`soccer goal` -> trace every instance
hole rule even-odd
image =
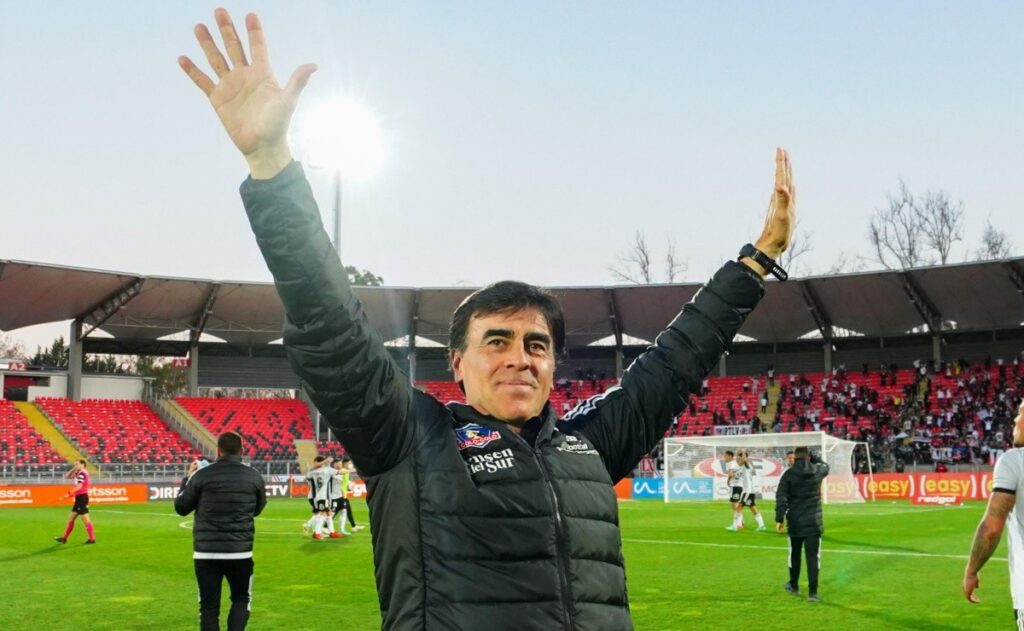
[[[830,472],[822,486],[822,498],[824,503],[858,503],[872,498],[866,497],[863,488],[873,488],[872,484],[861,485],[853,472],[854,451],[861,448],[866,454],[869,480],[873,479],[870,452],[865,443],[840,439],[821,432],[791,432],[712,436],[666,437],[663,446],[664,472],[664,498],[666,502],[703,499],[722,499],[730,497],[723,460],[725,451],[746,452],[754,470],[755,491],[760,499],[773,500],[782,474],[787,466],[786,453],[800,446],[809,448],[830,465]]]

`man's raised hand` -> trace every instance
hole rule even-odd
[[[203,72],[186,55],[178,58],[179,65],[208,98],[229,136],[248,162],[254,179],[266,179],[274,176],[290,162],[291,156],[287,143],[287,129],[301,92],[316,69],[315,64],[304,64],[295,69],[284,89],[279,86],[270,67],[265,38],[258,17],[250,12],[246,17],[250,54],[249,60],[231,18],[225,9],[219,8],[213,13],[227,54],[227,60],[218,47],[206,26],[202,24],[196,26],[194,32],[210,66],[218,78],[216,82]]]
[[[775,260],[791,245],[793,232],[796,224],[796,188],[793,180],[788,152],[781,148],[777,148],[775,159],[776,164],[774,188],[762,233],[754,246]]]

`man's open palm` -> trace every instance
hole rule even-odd
[[[195,35],[219,82],[216,82],[203,72],[186,56],[178,57],[179,64],[192,80],[208,97],[230,138],[246,158],[251,160],[261,154],[274,155],[287,150],[287,129],[301,92],[316,67],[312,64],[301,65],[296,69],[283,90],[277,83],[269,62],[265,38],[258,17],[250,13],[246,18],[251,61],[247,56],[228,12],[221,8],[215,11],[215,19],[223,41],[227,59],[218,47],[206,26],[201,24],[195,27]]]

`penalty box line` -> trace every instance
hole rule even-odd
[[[706,542],[678,541],[639,539],[623,538],[623,543],[631,543],[665,545],[673,545],[722,548],[745,549],[776,551],[789,551],[789,547],[775,546],[765,546],[745,544],[729,544]],[[960,560],[968,560],[968,555],[961,555],[917,552],[868,550],[852,548],[827,548],[823,546],[819,549],[824,553],[857,554],[881,556],[894,556],[932,558],[940,558]],[[1007,558],[998,558],[994,557],[990,560],[1006,562]]]

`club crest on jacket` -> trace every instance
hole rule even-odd
[[[481,448],[496,440],[500,439],[500,434],[496,431],[473,423],[469,423],[460,427],[455,430],[458,448],[460,451],[469,448]]]

